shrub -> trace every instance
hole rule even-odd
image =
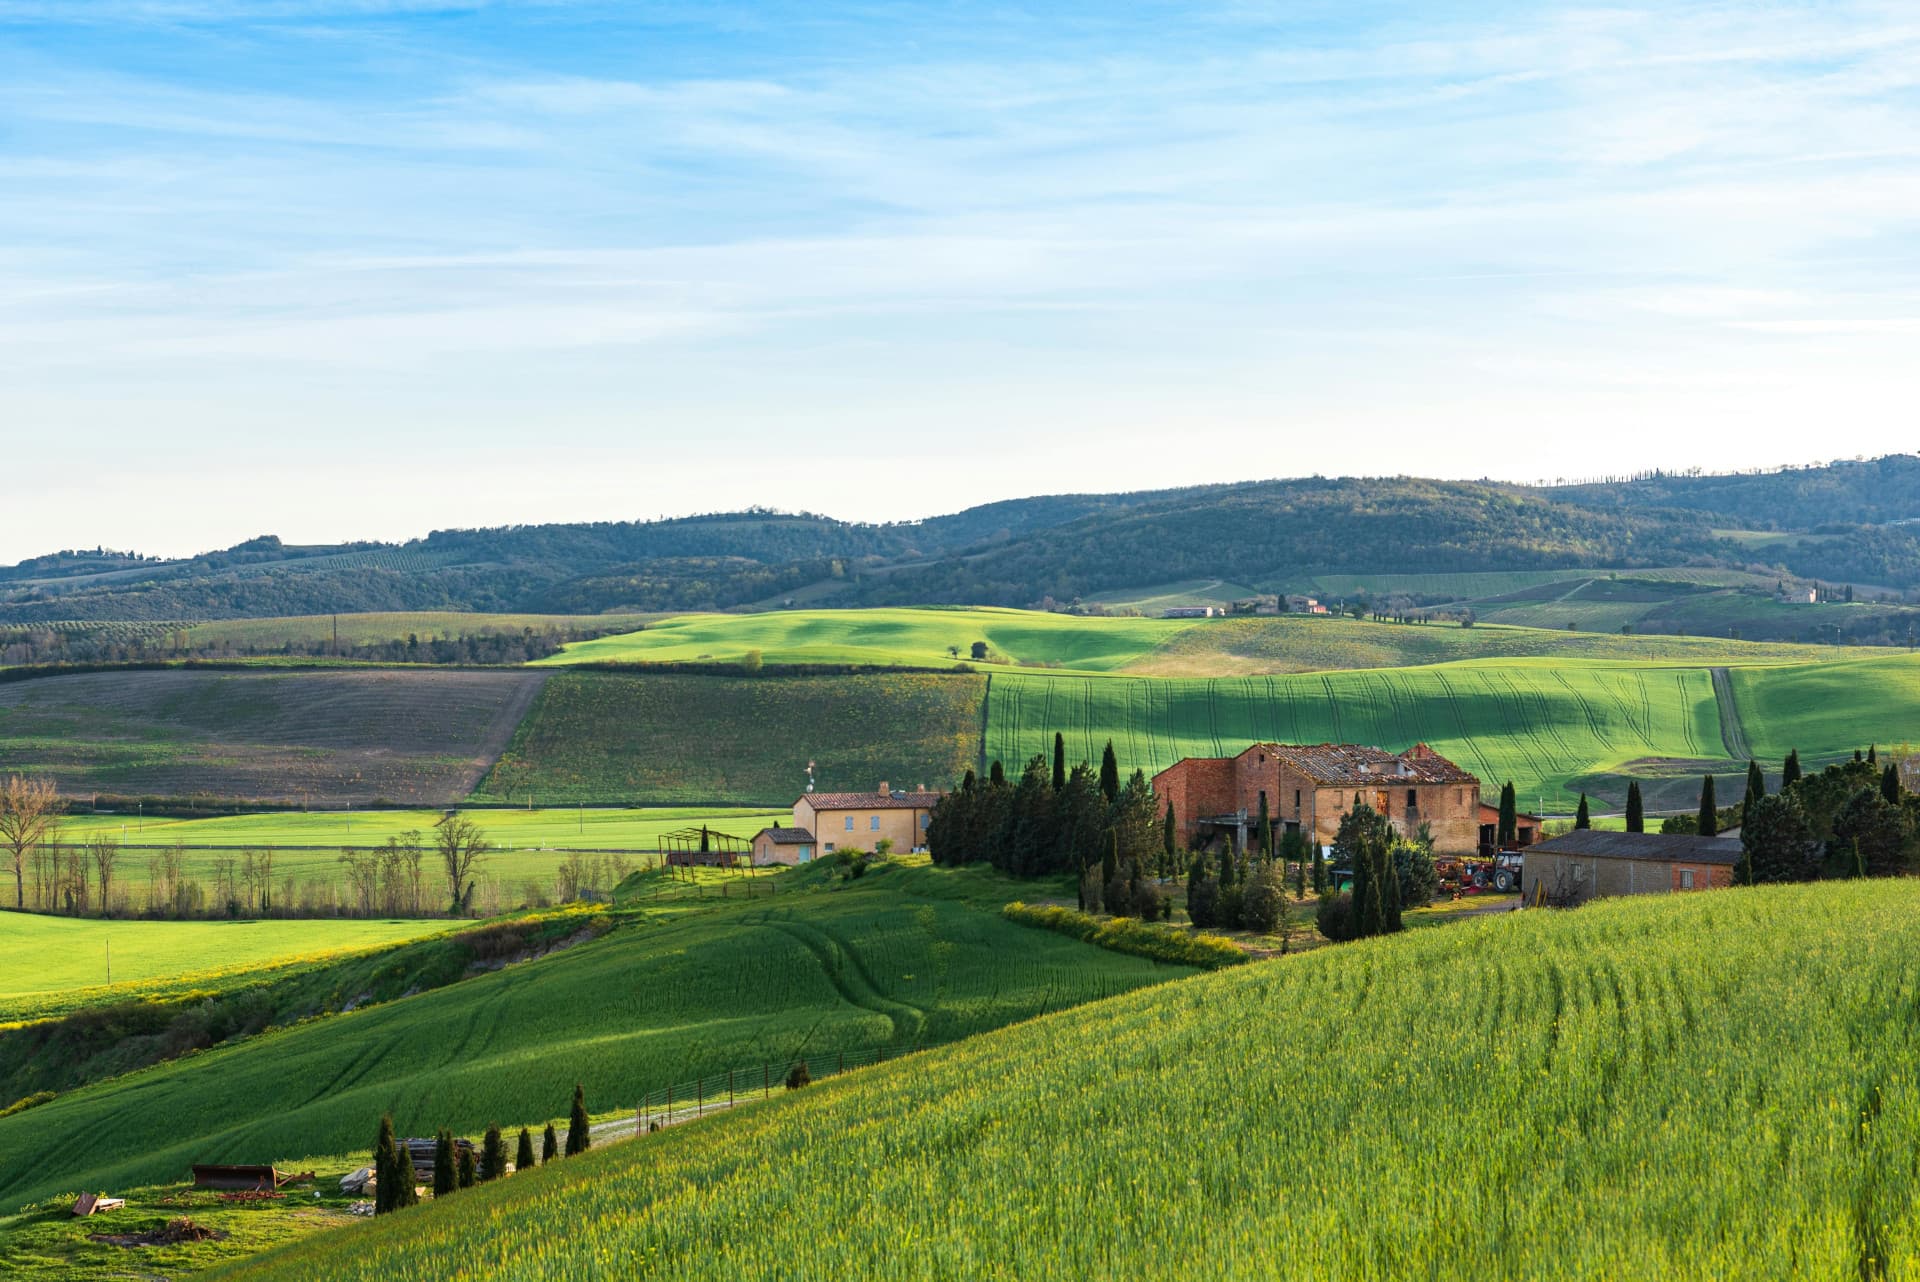
[[[810,1085],[812,1080],[807,1062],[803,1059],[793,1065],[786,1076],[785,1085],[788,1090],[796,1090]]]
[[[1323,937],[1335,942],[1346,942],[1356,938],[1357,933],[1352,896],[1348,894],[1322,896],[1317,910],[1316,925]]]
[[[0,1111],[0,1117],[9,1116],[50,1101],[56,1097],[56,1092],[48,1090],[33,1093],[17,1100]]]
[[[1218,881],[1210,877],[1199,877],[1188,880],[1187,909],[1191,923],[1196,927],[1202,928],[1211,927],[1219,923],[1218,907],[1220,896]]]
[[[472,1188],[477,1180],[476,1162],[473,1150],[470,1145],[462,1145],[457,1150],[457,1184],[460,1189]]]
[[[1019,924],[1055,931],[1110,950],[1168,963],[1211,969],[1245,963],[1248,955],[1223,938],[1122,918],[1103,920],[1066,908],[1054,906],[1031,906],[1016,902],[1003,908],[1003,917]]]
[[[1287,893],[1283,871],[1277,863],[1261,863],[1249,876],[1244,889],[1240,894],[1241,920],[1245,929],[1264,934],[1271,934],[1279,925]]]
[[[1220,888],[1213,912],[1215,925],[1224,928],[1237,929],[1243,926],[1243,913],[1244,884],[1236,883]]]

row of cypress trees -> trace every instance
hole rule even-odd
[[[441,1128],[436,1138],[432,1191],[436,1199],[475,1185],[504,1177],[508,1172],[505,1140],[497,1123],[487,1128],[477,1159],[472,1146],[459,1144],[449,1129]],[[372,1162],[375,1181],[375,1214],[379,1215],[416,1205],[419,1200],[410,1152],[397,1140],[390,1112],[381,1119]],[[585,1107],[583,1086],[576,1082],[564,1150],[568,1157],[587,1151],[591,1145],[590,1125]],[[530,1129],[521,1127],[514,1169],[524,1171],[536,1165]],[[539,1164],[544,1164],[560,1154],[560,1141],[551,1121],[545,1126]]]

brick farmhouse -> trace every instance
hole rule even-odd
[[[1534,844],[1525,854],[1524,886],[1529,898],[1539,893],[1554,903],[1570,905],[1605,896],[1700,890],[1729,887],[1743,847],[1736,837],[1578,830]]]
[[[942,794],[921,788],[913,792],[892,789],[883,780],[872,793],[804,793],[793,805],[792,826],[764,828],[752,838],[752,861],[755,865],[800,863],[839,850],[873,850],[879,841],[888,840],[896,854],[924,850],[925,834],[933,807]]]
[[[1481,840],[1479,779],[1422,743],[1396,755],[1376,747],[1326,744],[1305,746],[1258,742],[1233,758],[1184,758],[1152,778],[1160,801],[1173,806],[1179,841],[1188,849],[1201,849],[1224,837],[1242,849],[1255,840],[1261,800],[1265,799],[1276,834],[1296,829],[1320,846],[1330,845],[1336,835],[1341,817],[1359,800],[1386,816],[1396,830],[1409,836],[1427,823],[1438,853],[1475,854]]]

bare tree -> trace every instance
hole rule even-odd
[[[379,856],[374,852],[363,853],[353,848],[343,847],[340,852],[339,861],[345,869],[354,893],[359,912],[363,916],[373,916],[379,877]]]
[[[86,849],[97,881],[99,909],[103,916],[111,914],[112,904],[110,896],[116,864],[120,853],[119,842],[102,832],[88,841]]]
[[[476,866],[492,848],[476,823],[462,815],[454,814],[444,818],[434,829],[433,838],[447,878],[450,898],[450,912],[457,915],[469,908],[474,887]]]
[[[412,915],[419,915],[422,907],[422,862],[423,858],[422,835],[418,829],[408,829],[399,834],[399,852],[406,869],[409,892],[409,910]]]
[[[16,883],[16,907],[25,908],[24,887],[28,854],[51,841],[57,828],[60,805],[53,783],[46,779],[29,779],[13,774],[0,787],[0,839],[11,857]]]

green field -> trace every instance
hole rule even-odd
[[[349,878],[340,858],[341,848],[371,849],[415,831],[428,848],[422,864],[433,893],[423,899],[429,910],[443,907],[439,873],[431,847],[431,830],[444,814],[439,809],[250,814],[208,819],[156,819],[124,814],[72,816],[61,823],[60,840],[77,844],[101,832],[123,842],[115,881],[131,910],[143,908],[155,863],[165,847],[182,844],[184,875],[211,889],[223,860],[245,850],[273,852],[274,893],[285,903],[315,907],[350,906]],[[660,807],[644,809],[550,809],[488,808],[463,811],[496,847],[480,865],[478,902],[510,907],[539,898],[529,892],[529,883],[544,896],[556,896],[557,873],[575,851],[622,854],[619,867],[645,865],[660,848],[664,834],[701,826],[744,839],[770,824],[790,822],[791,811],[758,808]],[[606,886],[619,879],[610,856],[597,865]]]
[[[1188,1275],[1480,1279],[1912,1278],[1920,1264],[1920,1081],[1911,1070],[1920,1049],[1920,882],[1855,883],[1608,901],[1570,913],[1512,914],[1235,969],[1075,1009],[580,1159],[255,1259],[241,1277],[439,1279],[455,1257],[475,1275],[504,1278],[985,1277],[1134,1278]]]
[[[1246,600],[1259,595],[1259,590],[1237,583],[1214,579],[1196,579],[1142,587],[1113,589],[1094,594],[1088,601],[1111,609],[1135,609],[1146,615],[1153,615],[1169,608],[1211,605],[1229,607],[1236,601]]]
[[[183,626],[188,648],[227,647],[239,651],[267,651],[287,644],[306,645],[338,640],[342,646],[362,646],[405,640],[410,636],[425,640],[487,634],[562,631],[617,631],[641,627],[662,616],[638,614],[564,615],[429,611],[363,613],[221,620]]]
[[[58,1014],[84,1005],[136,999],[162,1000],[257,982],[266,971],[294,965],[313,965],[346,954],[388,945],[450,928],[451,922],[426,920],[316,920],[181,922],[80,920],[9,912],[0,913],[0,1025]],[[110,962],[113,983],[105,983]]]
[[[0,1208],[83,1187],[113,1188],[174,1177],[194,1161],[270,1161],[362,1149],[382,1111],[391,1110],[406,1134],[429,1134],[442,1125],[473,1135],[492,1121],[517,1124],[563,1115],[573,1082],[583,1082],[595,1110],[626,1109],[645,1090],[700,1075],[787,1057],[949,1039],[1109,993],[1187,973],[1005,922],[998,907],[1035,886],[1010,884],[984,871],[885,866],[856,881],[833,881],[830,868],[817,866],[758,881],[790,887],[785,895],[718,902],[694,914],[623,916],[610,934],[561,952],[401,1000],[276,1031],[70,1092],[0,1123]],[[47,1144],[52,1136],[86,1136],[86,1143]]]
[[[1523,659],[1306,675],[1183,680],[1085,680],[1017,675],[996,676],[990,691],[986,752],[1014,769],[1034,753],[1047,750],[1055,730],[1067,735],[1069,758],[1095,760],[1111,738],[1124,768],[1156,771],[1184,756],[1230,756],[1254,741],[1364,743],[1399,749],[1423,740],[1478,775],[1486,791],[1511,778],[1523,797],[1552,811],[1571,810],[1581,776],[1654,757],[1691,762],[1727,760],[1708,667]],[[1920,723],[1920,657],[1888,656],[1863,663],[1734,670],[1737,706],[1750,748],[1771,764],[1795,748],[1816,757],[1872,742],[1903,743]]]
[[[581,800],[693,804],[737,801],[789,806],[806,786],[809,760],[821,791],[871,790],[881,779],[900,787],[944,787],[977,761],[985,677],[962,674],[872,674],[822,677],[752,678],[559,671],[552,676],[504,752],[475,792],[476,800],[558,802]]]
[[[757,650],[765,662],[945,666],[967,660],[974,641],[986,640],[992,661],[1100,672],[1118,669],[1197,621],[1123,617],[1099,618],[1010,609],[972,608],[784,611],[764,614],[683,616],[654,625],[643,631],[572,644],[542,665],[593,662],[736,661]]]

